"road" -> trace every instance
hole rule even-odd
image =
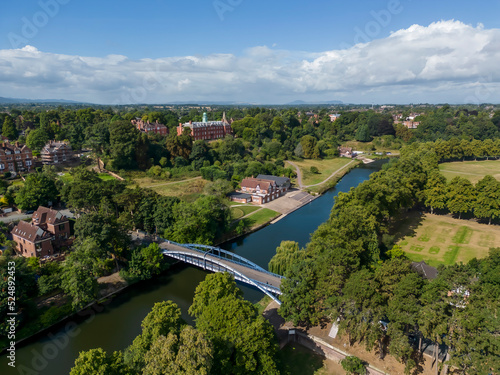
[[[12,213],[11,213],[6,216],[2,217],[0,217],[0,221],[6,223],[27,219],[32,217],[32,214],[26,214],[16,211]],[[74,218],[74,214],[68,209],[63,209],[65,210],[58,210],[65,216],[70,218]]]

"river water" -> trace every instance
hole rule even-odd
[[[206,277],[206,272],[190,266],[180,264],[172,267],[168,274],[147,282],[132,286],[125,292],[115,297],[104,306],[96,307],[99,311],[89,310],[34,339],[16,350],[16,368],[7,365],[9,361],[4,353],[0,359],[0,375],[22,374],[37,375],[67,375],[80,351],[100,347],[109,353],[126,348],[141,331],[140,324],[156,302],[172,300],[181,308],[185,321],[193,322],[187,311],[192,301],[196,286]],[[354,169],[341,179],[336,187],[310,203],[279,221],[243,238],[221,246],[254,262],[267,269],[267,265],[282,240],[296,240],[302,248],[310,240],[310,235],[322,223],[328,219],[336,194],[348,191],[368,178],[371,173],[380,169],[383,161],[378,161]],[[263,297],[262,292],[240,284],[246,299],[255,303]]]

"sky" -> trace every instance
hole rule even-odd
[[[0,14],[0,96],[35,99],[65,99],[100,104],[122,104],[225,101],[261,104],[281,104],[298,100],[317,102],[338,100],[348,103],[402,104],[417,103],[500,103],[500,0],[465,1],[461,0],[359,0],[353,1],[325,0],[181,0],[119,0],[20,0],[3,2]]]

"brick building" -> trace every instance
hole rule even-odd
[[[233,201],[244,203],[265,204],[285,194],[288,190],[290,186],[290,179],[283,177],[278,177],[266,175],[259,175],[258,178],[245,178],[241,183],[241,191],[229,195],[229,198]]]
[[[32,223],[28,223],[24,221],[20,221],[12,231],[13,238],[17,245],[17,250],[19,254],[25,257],[36,257],[41,258],[52,255],[62,246],[69,245],[68,239],[70,235],[70,230],[69,221],[67,217],[63,215],[58,211],[40,206],[37,211],[33,214]]]
[[[177,136],[182,135],[186,128],[190,129],[193,140],[208,140],[224,138],[228,134],[232,134],[232,129],[230,123],[226,119],[225,112],[221,121],[207,121],[207,113],[203,113],[203,122],[198,122],[180,123],[177,129]]]
[[[49,141],[43,148],[40,153],[43,164],[54,165],[58,164],[62,164],[73,161],[73,151],[71,147],[68,143],[64,142],[53,141]]]
[[[13,145],[3,142],[0,147],[0,172],[4,172],[8,171],[13,172],[27,172],[31,171],[34,167],[32,152],[30,148],[25,145],[21,145],[17,142]]]
[[[158,123],[158,120],[154,123],[150,123],[149,121],[145,122],[140,118],[136,118],[130,121],[132,122],[132,123],[139,131],[147,133],[154,133],[163,136],[167,136],[169,132],[168,128],[163,124]]]

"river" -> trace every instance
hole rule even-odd
[[[126,348],[141,331],[140,324],[155,303],[165,300],[172,300],[181,308],[185,321],[193,322],[187,311],[192,301],[196,286],[205,278],[207,272],[185,265],[180,264],[174,266],[166,275],[131,287],[111,300],[103,307],[99,307],[100,311],[90,310],[66,322],[62,323],[56,328],[16,349],[16,369],[7,366],[8,360],[5,354],[0,357],[0,374],[5,375],[23,374],[36,375],[67,375],[80,351],[100,347],[109,353]],[[341,179],[336,187],[310,203],[279,221],[243,238],[222,246],[266,268],[269,261],[282,240],[296,240],[302,248],[310,240],[310,235],[322,223],[328,219],[336,194],[348,191],[368,178],[371,173],[380,169],[383,161],[378,161],[354,169]],[[255,303],[264,296],[260,291],[240,284],[246,299]]]

